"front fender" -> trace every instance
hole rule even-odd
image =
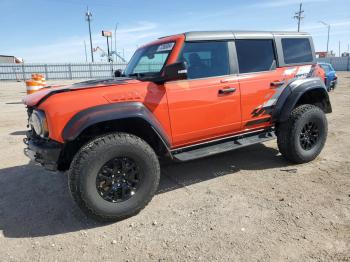
[[[316,78],[297,79],[290,83],[283,91],[277,101],[272,117],[273,121],[278,122],[283,122],[288,120],[290,114],[304,94],[309,92],[317,93],[322,100],[325,104],[324,109],[325,113],[331,113],[332,110],[327,89],[325,85],[320,78]]]
[[[125,102],[123,103],[118,103],[101,105],[89,108],[82,111],[73,116],[71,120],[67,123],[62,132],[62,138],[66,141],[72,141],[76,138],[87,128],[93,125],[103,122],[107,121],[124,119],[131,118],[139,118],[147,122],[155,131],[159,136],[162,141],[169,147],[170,145],[170,141],[158,120],[155,117],[142,103],[138,102]]]

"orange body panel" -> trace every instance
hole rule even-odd
[[[175,147],[193,143],[210,138],[217,137],[240,131],[241,127],[240,96],[239,86],[237,77],[231,76],[222,76],[203,79],[198,79],[169,82],[165,84],[169,106],[169,112],[173,134],[173,144]],[[218,90],[232,87],[236,89],[235,93],[221,95]]]
[[[48,123],[50,138],[63,143],[62,132],[65,126],[72,117],[77,113],[85,109],[92,107],[109,103],[115,103],[135,101],[142,102],[154,115],[158,119],[169,138],[171,138],[171,133],[168,112],[168,106],[164,87],[155,85],[154,83],[132,80],[127,84],[107,86],[82,90],[70,91],[68,96],[65,92],[56,94],[40,104],[39,108],[45,111]]]
[[[203,141],[235,134],[272,125],[270,121],[253,123],[253,121],[270,117],[269,113],[262,110],[262,114],[253,114],[255,112],[268,107],[269,103],[273,102],[275,95],[280,92],[279,87],[271,86],[272,82],[287,82],[298,74],[300,68],[306,65],[278,68],[273,71],[197,79],[173,81],[160,85],[150,82],[144,82],[136,80],[127,80],[126,83],[85,89],[80,89],[56,94],[43,101],[38,107],[44,110],[47,118],[50,138],[56,141],[63,142],[62,131],[70,119],[79,112],[85,109],[104,104],[136,101],[141,102],[149,109],[158,120],[169,139],[172,148],[193,144]],[[160,39],[149,44],[157,44],[172,41],[177,42],[168,58],[167,65],[176,62],[184,41],[184,35],[178,35]],[[24,102],[30,106],[35,104],[43,97],[49,93],[51,89],[44,90],[26,97]],[[220,89],[235,88],[235,92],[220,95]],[[305,66],[311,68],[310,64]]]

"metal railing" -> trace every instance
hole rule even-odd
[[[0,64],[0,80],[26,80],[31,78],[31,74],[36,73],[44,75],[47,80],[67,79],[100,78],[106,78],[114,76],[114,71],[118,69],[124,70],[126,66],[126,63],[57,63],[44,64],[40,63],[25,63],[23,64]]]

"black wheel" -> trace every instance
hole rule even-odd
[[[295,163],[306,163],[316,158],[320,153],[323,148],[327,138],[328,126],[326,117],[323,111],[319,107],[312,105],[302,105],[295,108],[292,112],[288,120],[284,123],[280,123],[277,134],[277,140],[279,149],[281,153],[286,159]]]
[[[123,219],[133,215],[137,213],[145,207],[152,198],[158,187],[160,175],[160,169],[158,159],[151,147],[143,140],[133,135],[124,133],[115,133],[106,135],[93,140],[81,148],[74,158],[68,173],[69,179],[69,185],[72,196],[80,208],[89,216],[102,221],[115,221]]]

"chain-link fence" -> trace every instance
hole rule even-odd
[[[68,79],[81,79],[86,78],[91,79],[112,77],[114,75],[114,71],[118,69],[124,70],[126,66],[126,63],[117,63],[119,64],[111,63],[73,63],[65,64],[67,63],[33,64],[0,64],[0,80],[26,80],[31,78],[31,74],[36,73],[44,75],[47,80]]]
[[[332,64],[333,68],[337,71],[350,71],[350,57],[329,57],[325,58],[318,58],[317,61],[320,62],[328,63]]]
[[[118,69],[124,70],[126,66],[126,63],[54,63],[47,64],[37,63],[25,63],[23,64],[0,64],[0,80],[26,80],[31,78],[31,74],[36,73],[43,74],[47,80],[72,79],[91,79],[112,77],[114,75],[114,71]],[[322,62],[331,63],[336,71],[350,71],[350,57],[330,57],[326,58],[318,58],[317,61]],[[149,71],[153,71],[155,68],[158,69],[159,65],[155,64],[146,64],[137,69],[144,72],[146,67]]]

